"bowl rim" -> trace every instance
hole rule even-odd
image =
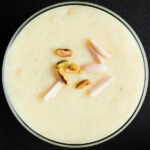
[[[72,148],[77,148],[88,147],[100,144],[109,140],[116,136],[129,126],[129,125],[134,119],[137,115],[140,110],[145,99],[146,94],[148,87],[149,74],[148,63],[145,51],[143,46],[139,38],[135,32],[129,24],[122,18],[111,10],[102,6],[98,4],[95,4],[91,2],[75,1],[70,1],[68,2],[62,2],[51,5],[48,6],[38,11],[32,15],[27,19],[23,22],[14,34],[11,39],[6,49],[4,56],[2,67],[2,83],[5,96],[5,98],[9,106],[9,107],[16,118],[20,123],[26,129],[35,136],[44,141],[54,145],[63,147]],[[138,45],[142,56],[144,68],[145,72],[143,89],[139,102],[136,107],[136,108],[128,120],[118,129],[111,134],[104,138],[99,140],[88,143],[78,144],[73,144],[63,143],[49,139],[43,136],[36,132],[32,129],[24,122],[16,111],[12,104],[8,94],[7,91],[5,77],[5,65],[7,56],[10,48],[13,43],[18,35],[22,30],[25,26],[38,16],[47,11],[55,8],[64,6],[68,6],[71,5],[76,5],[92,7],[98,9],[107,13],[112,16],[124,25],[127,29],[132,35],[136,41]]]

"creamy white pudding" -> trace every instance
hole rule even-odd
[[[86,6],[70,5],[72,6],[62,6],[45,12],[36,17],[27,24],[19,33],[10,47],[5,58],[4,69],[4,77],[5,89],[10,102],[19,116],[32,130],[45,137],[54,141],[70,144],[80,144],[93,142],[104,138],[115,132],[127,122],[135,110],[140,100],[144,84],[144,76],[145,76],[143,60],[139,46],[137,42],[129,30],[119,21],[113,16],[102,10]],[[92,39],[102,46],[111,54],[111,57],[104,60],[107,67],[107,71],[102,73],[91,73],[83,72],[78,75],[71,75],[70,80],[72,86],[65,86],[57,93],[55,97],[51,98],[46,101],[42,98],[45,90],[46,90],[56,81],[57,77],[53,66],[59,61],[65,59],[55,56],[54,49],[59,48],[71,48],[73,51],[73,55],[67,59],[80,65],[90,63],[95,63],[95,61],[91,55],[85,43],[87,39]],[[114,77],[114,81],[101,92],[95,96],[90,96],[85,92],[107,75],[110,75]],[[92,83],[90,86],[82,90],[76,90],[74,87],[74,83],[85,78],[90,79]]]

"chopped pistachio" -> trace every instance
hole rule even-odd
[[[59,61],[56,65],[56,67],[58,71],[58,73],[62,80],[65,84],[69,85],[69,81],[67,75],[67,73],[80,73],[81,69],[81,67],[74,63],[70,62],[67,60],[61,60],[63,61]]]
[[[86,87],[91,84],[91,81],[89,79],[85,79],[83,80],[78,83],[77,82],[76,88],[78,89],[82,89]]]
[[[70,49],[67,49],[59,48],[57,49],[56,50],[56,54],[61,57],[71,57],[73,53],[74,52]]]
[[[63,60],[59,62],[56,64],[56,66],[58,70],[61,69],[65,72],[63,73],[80,73],[81,69],[81,67],[74,63],[70,62],[67,60]]]
[[[64,69],[65,72],[68,73],[80,73],[81,69],[81,67],[74,63],[69,63],[69,65],[68,63]]]
[[[60,70],[59,68],[58,73],[62,81],[67,85],[69,85],[69,81],[67,76],[61,68]]]
[[[65,65],[69,63],[69,61],[67,60],[61,60],[63,61],[59,61],[56,65],[57,68],[61,68],[65,66]]]

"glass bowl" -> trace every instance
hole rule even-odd
[[[55,145],[65,147],[76,148],[87,147],[99,144],[107,141],[114,137],[123,131],[133,120],[136,116],[140,109],[144,101],[145,96],[147,91],[148,83],[148,65],[147,60],[144,49],[137,35],[136,34],[126,21],[125,21],[119,16],[110,10],[104,7],[100,6],[96,4],[85,2],[62,2],[64,3],[60,3],[49,6],[41,10],[34,14],[22,24],[19,28],[15,33],[9,43],[8,47],[7,47],[3,63],[2,74],[2,79],[4,92],[9,106],[14,115],[21,124],[30,132],[34,135],[42,140]],[[5,84],[5,73],[4,75],[5,69],[4,65],[5,67],[6,56],[12,44],[16,38],[17,36],[27,24],[39,15],[49,10],[56,8],[57,7],[66,6],[69,5],[80,5],[92,7],[103,11],[111,15],[124,25],[126,29],[130,32],[136,41],[139,47],[143,60],[144,68],[145,72],[144,83],[142,94],[138,104],[136,108],[130,118],[116,131],[110,135],[104,138],[90,143],[78,144],[70,144],[54,141],[43,136],[36,132],[32,129],[23,121],[14,108],[9,97]]]

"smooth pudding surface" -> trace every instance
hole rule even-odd
[[[130,117],[137,106],[140,99],[143,88],[144,80],[144,65],[140,50],[137,43],[132,35],[123,24],[113,17],[105,12],[97,9],[85,6],[65,6],[47,11],[34,19],[21,31],[7,53],[5,68],[5,83],[10,100],[14,108],[24,122],[36,132],[52,140],[65,143],[78,144],[91,142],[102,139],[111,134],[121,127]],[[56,80],[56,75],[54,71],[54,65],[59,61],[63,59],[55,55],[53,51],[57,48],[70,48],[74,51],[73,56],[67,59],[80,65],[88,63],[95,63],[95,61],[89,52],[85,43],[87,38],[92,39],[101,45],[111,54],[111,58],[104,60],[108,68],[106,72],[98,74],[86,73],[82,73],[79,75],[71,75],[71,86],[64,86],[55,97],[45,101],[42,98],[42,93],[52,85]],[[114,81],[109,86],[96,96],[92,97],[86,94],[86,92],[89,87],[82,90],[76,90],[74,87],[74,83],[84,78],[90,78],[93,84],[94,84],[106,75],[110,75],[114,77]]]

